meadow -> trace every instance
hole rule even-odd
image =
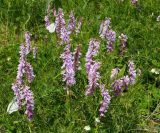
[[[160,14],[160,0],[139,0],[135,5],[129,0],[47,0],[0,0],[0,133],[81,133],[85,132],[98,133],[156,133],[160,132],[160,22],[157,18]],[[76,83],[69,86],[63,79],[62,66],[64,62],[62,55],[66,49],[66,44],[60,45],[56,32],[51,33],[46,29],[44,17],[48,15],[50,23],[56,22],[53,13],[54,6],[56,11],[63,8],[64,18],[67,24],[71,10],[75,15],[76,21],[82,20],[82,26],[78,35],[74,31],[71,36],[69,49],[72,54],[79,43],[81,54],[79,64],[81,69],[75,72],[75,77]],[[23,77],[24,83],[28,86],[33,93],[34,101],[33,119],[29,121],[25,113],[25,106],[10,114],[6,110],[15,95],[12,89],[12,83],[16,82],[17,71],[17,67],[19,63],[20,55],[20,46],[25,43],[25,32],[30,33],[31,47],[37,47],[37,53],[36,58],[33,58],[32,52],[28,53],[25,59],[32,65],[35,77],[32,83],[27,81],[27,78]],[[99,85],[96,86],[92,95],[86,97],[86,92],[88,85],[89,79],[86,69],[86,58],[89,46],[90,39],[94,38],[100,42],[96,55],[93,55],[93,62],[100,62],[100,67],[98,70],[101,78],[96,80],[100,85],[104,84],[111,97],[105,117],[101,117],[99,111],[100,106],[103,99]],[[123,90],[119,95],[114,95],[113,82],[110,78],[112,69],[119,68],[118,79],[130,73],[129,68],[128,61],[134,61],[135,70],[137,74],[134,85],[127,85],[128,88]],[[110,28],[116,32],[116,39],[113,44],[113,52],[107,52],[107,41],[103,38],[101,38],[99,32],[101,23],[107,18],[110,18]],[[123,57],[119,55],[119,51],[121,43],[119,36],[123,33],[128,37]],[[49,11],[49,4],[50,6],[50,14]]]

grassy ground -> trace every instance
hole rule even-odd
[[[81,43],[82,51],[81,63],[82,69],[76,75],[77,84],[71,88],[73,94],[69,97],[64,90],[64,83],[62,82],[61,69],[62,62],[59,57],[63,50],[63,46],[57,47],[55,34],[49,34],[45,28],[43,20],[46,12],[47,2],[42,0],[41,1],[35,0],[25,2],[21,0],[8,1],[0,0],[0,9],[1,7],[0,18],[0,83],[0,132],[5,132],[10,133],[14,132],[21,133],[27,132],[46,133],[52,132],[65,133],[78,133],[85,132],[83,127],[90,124],[91,132],[106,133],[131,133],[160,132],[160,76],[150,73],[151,68],[160,68],[160,22],[156,21],[157,16],[160,15],[160,0],[139,0],[139,4],[138,9],[131,5],[129,0],[124,0],[124,3],[119,0],[87,0],[82,0],[52,1],[57,7],[62,7],[65,13],[66,19],[70,11],[74,10],[77,19],[83,16],[83,24],[81,32],[78,37],[73,36],[72,45],[73,50],[77,43]],[[118,65],[121,69],[126,64],[129,59],[134,60],[137,69],[141,69],[142,73],[137,79],[137,83],[133,86],[130,86],[128,91],[119,96],[112,99],[106,117],[98,124],[94,122],[98,115],[98,111],[101,98],[98,88],[93,96],[87,97],[84,94],[86,89],[87,83],[85,68],[85,62],[84,58],[87,51],[89,39],[94,37],[98,38],[99,28],[101,21],[110,16],[112,29],[116,31],[118,37],[121,33],[125,33],[128,37],[127,51],[124,58],[119,58],[116,52],[110,55],[106,53],[106,43],[102,41],[101,46],[100,53],[96,59],[103,63],[100,71],[102,77],[101,82],[104,82],[110,91],[109,82],[110,70]],[[6,111],[8,105],[14,95],[10,85],[15,81],[19,55],[19,46],[24,40],[24,32],[29,30],[32,34],[32,45],[36,45],[38,48],[37,60],[33,60],[31,54],[28,59],[33,66],[36,77],[30,87],[34,93],[35,99],[34,117],[32,122],[29,122],[24,115],[24,109],[9,115]],[[115,45],[117,51],[119,46],[118,38]]]

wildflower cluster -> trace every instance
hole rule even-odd
[[[104,113],[107,112],[108,107],[110,103],[111,98],[108,92],[108,90],[106,90],[104,85],[100,85],[101,92],[102,98],[103,96],[103,101],[101,103],[100,110],[99,108],[100,116],[103,117],[105,116]]]
[[[68,25],[67,24],[64,18],[64,14],[62,9],[60,7],[57,12],[54,8],[53,13],[54,18],[55,16],[55,23],[50,24],[49,19],[49,17],[47,16],[45,16],[45,24],[47,31],[48,29],[50,33],[53,33],[55,31],[60,45],[61,44],[69,44],[70,42],[70,37],[71,33],[76,32],[76,34],[80,33],[80,31],[82,23],[81,18],[80,21],[78,23],[77,27],[76,25],[76,21],[75,16],[73,11],[71,11],[69,16]]]
[[[111,18],[106,18],[106,20],[101,23],[99,33],[101,38],[105,38],[107,42],[108,46],[107,44],[107,50],[109,53],[113,51],[113,43],[115,42],[116,38],[116,32],[114,31],[110,28],[110,22],[111,24],[110,19]]]
[[[94,39],[90,39],[89,46],[86,56],[86,70],[88,78],[89,84],[87,88],[86,95],[91,95],[96,87],[97,87],[98,83],[97,84],[98,79],[99,81],[100,75],[98,71],[99,67],[100,69],[100,63],[95,61],[93,61],[93,56],[96,56],[98,52],[100,46],[100,42],[99,41]]]
[[[47,16],[46,15],[44,19],[46,28],[50,25],[49,17]]]
[[[76,21],[75,16],[73,11],[71,11],[69,17],[68,24],[68,26],[66,22],[67,22],[64,18],[64,14],[62,9],[60,7],[57,12],[54,7],[53,14],[54,18],[55,16],[55,22],[54,26],[55,30],[58,40],[59,44],[66,44],[65,49],[64,47],[64,51],[61,55],[60,58],[63,59],[63,66],[60,68],[62,68],[63,80],[64,81],[66,82],[66,86],[67,88],[75,84],[76,82],[75,77],[75,73],[79,68],[80,70],[80,63],[79,61],[81,53],[80,52],[80,45],[77,45],[77,47],[73,53],[72,53],[70,49],[71,43],[70,35],[75,31],[77,35],[80,31],[82,22],[81,23],[81,19],[78,23],[78,25],[76,28]],[[52,29],[50,29],[46,28],[50,31],[54,31],[52,26],[51,25],[48,27]]]
[[[127,39],[128,39],[126,35],[122,33],[119,37],[120,39],[120,54],[119,52],[120,56],[121,56],[125,55],[124,54],[127,43]]]
[[[91,66],[94,61],[93,62],[93,57],[97,55],[98,53],[98,51],[100,47],[100,42],[98,40],[94,39],[90,39],[89,46],[88,50],[86,54],[86,67],[87,75],[89,73]]]
[[[31,49],[30,34],[31,33],[27,32],[25,34],[25,38],[26,42],[25,44],[21,44],[20,49],[20,55],[18,69],[17,73],[16,82],[12,84],[12,89],[14,92],[16,100],[16,104],[18,104],[18,106],[17,110],[21,108],[21,106],[25,104],[26,105],[26,109],[25,113],[28,117],[29,120],[32,120],[33,116],[34,102],[33,92],[30,89],[25,83],[23,79],[24,74],[26,74],[27,79],[28,83],[32,83],[32,80],[33,82],[35,76],[33,70],[33,68],[29,62],[27,62],[27,57],[26,59],[27,54],[29,54]]]
[[[63,81],[65,81],[67,86],[68,87],[69,87],[75,84],[76,82],[75,78],[75,74],[78,69],[80,69],[80,64],[79,60],[81,55],[80,50],[80,45],[77,45],[77,47],[73,53],[70,50],[70,44],[66,45],[63,53],[61,54],[60,58],[63,59],[63,66],[61,67],[63,71],[62,70],[63,77]]]
[[[88,84],[87,89],[85,93],[85,95],[88,95],[86,96],[92,95],[96,87],[99,87],[101,90],[101,94],[103,98],[103,101],[101,102],[101,106],[99,110],[100,114],[100,117],[104,117],[104,113],[107,112],[108,107],[110,102],[110,98],[111,99],[109,94],[107,90],[106,90],[104,85],[100,85],[98,82],[100,78],[100,73],[97,71],[100,69],[101,63],[93,60],[93,57],[97,55],[98,53],[98,51],[100,47],[100,42],[98,40],[94,39],[90,39],[89,46],[86,56],[86,71],[88,79]]]
[[[61,55],[60,58],[63,59],[63,66],[60,68],[62,68],[63,80],[64,81],[66,82],[66,86],[67,88],[75,84],[76,82],[75,77],[75,73],[79,68],[80,70],[80,64],[79,60],[81,55],[80,50],[80,45],[77,45],[77,46],[74,52],[72,53],[70,49],[71,45],[71,41],[70,37],[71,33],[76,32],[76,20],[74,14],[74,13],[72,10],[70,13],[68,23],[68,27],[64,18],[64,14],[62,9],[60,7],[57,14],[55,10],[54,9],[55,22],[56,30],[55,30],[57,34],[58,39],[60,39],[61,43],[62,44],[66,44],[65,49],[64,47],[64,51]],[[81,26],[78,25],[79,31]]]
[[[115,79],[113,83],[112,84],[113,91],[116,96],[120,95],[123,90],[124,88],[124,90],[128,89],[128,86],[131,85],[135,84],[136,76],[136,72],[133,61],[129,61],[128,65],[129,69],[129,75],[124,76],[119,79],[117,79],[116,78],[117,74],[118,76],[118,70],[119,70],[118,68],[112,69],[111,75],[111,79]]]
[[[63,54],[61,54],[61,58],[63,59],[63,66],[61,68],[64,70],[62,71],[63,77],[63,81],[65,81],[67,86],[71,86],[75,84],[76,83],[75,78],[75,73],[74,68],[73,57],[70,51],[70,45],[67,45],[64,50]]]
[[[136,72],[134,64],[134,62],[130,60],[128,64],[129,69],[130,83],[131,84],[135,84],[136,80],[135,82],[136,78]]]
[[[74,56],[74,62],[73,60],[74,68],[75,73],[76,71],[81,69],[80,64],[80,60],[79,62],[81,54],[80,52],[81,48],[80,50],[80,45],[77,45],[77,46],[73,54]]]
[[[68,30],[70,33],[75,30],[76,26],[76,20],[74,14],[74,13],[75,12],[71,11],[69,16],[68,29]]]
[[[88,74],[88,80],[89,84],[85,93],[87,96],[92,95],[96,87],[99,86],[98,80],[100,79],[100,72],[99,74],[98,70],[100,67],[100,63],[98,62],[96,62],[92,64]]]

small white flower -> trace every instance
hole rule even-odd
[[[99,118],[95,118],[95,122],[98,123],[100,123],[100,119]]]
[[[154,16],[154,13],[152,12],[151,16]]]
[[[150,72],[157,74],[159,74],[160,72],[160,70],[154,68],[150,70],[152,71]]]
[[[157,18],[157,21],[160,22],[160,14]]]
[[[84,130],[89,131],[91,130],[90,126],[88,125],[84,127]]]
[[[55,23],[53,23],[46,27],[47,31],[48,29],[50,33],[56,32],[55,31],[56,26]]]
[[[11,57],[7,57],[7,61],[10,61],[11,59]]]

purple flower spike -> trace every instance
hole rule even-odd
[[[131,2],[134,6],[135,5],[138,3],[138,0],[131,0]]]
[[[20,47],[20,53],[19,51],[20,55],[20,56],[18,68],[16,80],[17,80],[18,84],[22,84],[23,82],[22,78],[23,76],[24,71],[25,73],[24,66],[25,68],[26,58],[25,60],[26,56],[26,47],[22,44]]]
[[[128,39],[126,35],[122,33],[120,37],[119,35],[120,41],[120,55],[123,56],[124,54],[127,43],[127,39]]]
[[[112,52],[113,50],[113,43],[115,42],[116,38],[116,32],[112,30],[109,30],[106,35],[107,43],[108,44],[107,49],[108,52]]]
[[[123,84],[123,80],[122,79],[118,79],[117,81],[116,79],[112,85],[113,91],[115,95],[116,96],[120,95],[120,94],[122,91]]]
[[[130,84],[133,84],[131,85],[135,84],[136,80],[136,72],[134,64],[134,62],[130,60],[128,63],[129,71]]]
[[[19,107],[19,109],[22,105],[22,100],[23,98],[22,93],[20,89],[20,85],[16,83],[12,84],[12,89],[14,92],[15,98],[16,96],[16,101]]]
[[[55,6],[53,9],[53,16],[56,17],[57,16],[57,12]]]
[[[123,87],[126,89],[128,89],[129,83],[130,85],[130,79],[128,75],[125,76],[120,79],[123,81]]]
[[[100,63],[98,62],[96,62],[92,65],[91,66],[88,76],[89,84],[85,93],[85,95],[90,96],[88,95],[92,95],[96,87],[99,85],[97,81],[100,79],[100,72],[99,74],[98,70],[100,67]]]
[[[18,110],[21,106],[26,104],[26,112],[25,112],[27,115],[29,120],[31,120],[33,116],[33,110],[34,106],[33,95],[31,91],[30,92],[29,87],[25,85],[25,82],[23,82],[23,77],[25,72],[29,83],[31,83],[33,80],[35,76],[33,72],[33,69],[31,65],[27,62],[27,58],[26,57],[28,53],[29,53],[31,49],[30,40],[30,33],[28,32],[25,33],[26,45],[22,44],[21,43],[20,50],[20,55],[18,69],[16,78],[16,82],[12,84],[12,89],[14,92],[15,97],[9,105],[7,109],[7,112],[11,113]],[[14,103],[12,102],[17,102],[14,106],[15,109],[14,110],[10,110],[11,103]],[[18,104],[18,108],[16,107]]]
[[[105,38],[106,34],[107,32],[108,34],[110,24],[111,22],[110,23],[110,18],[106,18],[106,20],[101,23],[99,33],[101,38]]]
[[[31,33],[27,32],[25,34],[26,47],[26,54],[28,54],[30,52],[31,48],[30,35],[30,34]]]
[[[77,45],[77,48],[75,49],[74,56],[74,61],[73,62],[74,66],[74,70],[75,72],[80,69],[80,64],[79,60],[81,55],[80,50],[80,45]]]
[[[75,18],[74,13],[72,10],[69,17],[68,30],[68,31],[72,32],[75,28],[76,26],[76,22]]]
[[[89,73],[91,65],[93,61],[93,58],[92,60],[93,56],[96,56],[100,47],[100,42],[99,41],[94,39],[90,39],[89,46],[86,56],[86,67],[87,75]]]
[[[29,64],[31,63],[26,62],[25,70],[27,77],[29,83],[31,83],[33,80],[35,76],[33,72],[33,69],[31,65]]]
[[[45,19],[45,25],[47,28],[50,24],[49,17],[47,16],[46,15],[44,21]]]
[[[63,29],[65,29],[65,22],[63,10],[60,8],[59,7],[58,14],[57,13],[55,23],[56,27],[56,31],[58,38],[60,38],[62,30]]]
[[[24,96],[26,103],[26,109],[25,113],[27,116],[29,120],[30,121],[31,121],[33,117],[34,103],[34,99],[33,94],[29,87],[27,86],[25,86],[23,92],[24,92]]]
[[[77,36],[79,33],[80,33],[82,24],[82,17],[79,21],[77,26],[75,30]]]
[[[19,51],[20,55],[20,60],[24,60],[25,59],[27,54],[27,50],[24,44],[21,44],[20,49],[20,53]]]
[[[73,59],[72,55],[70,51],[70,45],[67,45],[64,50],[64,53],[60,55],[62,56],[60,58],[64,59],[63,60],[63,67],[62,65],[63,72],[62,70],[63,77],[63,81],[65,81],[67,86],[71,86],[75,84],[76,83],[75,78],[75,74],[74,67],[72,59]]]
[[[22,78],[23,76],[25,64],[25,61],[24,60],[20,60],[20,62],[18,66],[17,76],[16,79],[18,83],[18,84],[22,84],[23,82]]]
[[[103,96],[103,101],[101,103],[100,109],[99,110],[101,118],[102,117],[106,116],[104,115],[106,111],[107,113],[107,110],[109,106],[111,98],[108,92],[108,90],[106,90],[104,85],[100,85],[101,92],[102,98]]]
[[[64,26],[61,30],[61,36],[60,37],[62,41],[62,43],[69,44],[70,40],[70,36],[68,35],[70,35],[68,30],[67,32],[67,30]]]

